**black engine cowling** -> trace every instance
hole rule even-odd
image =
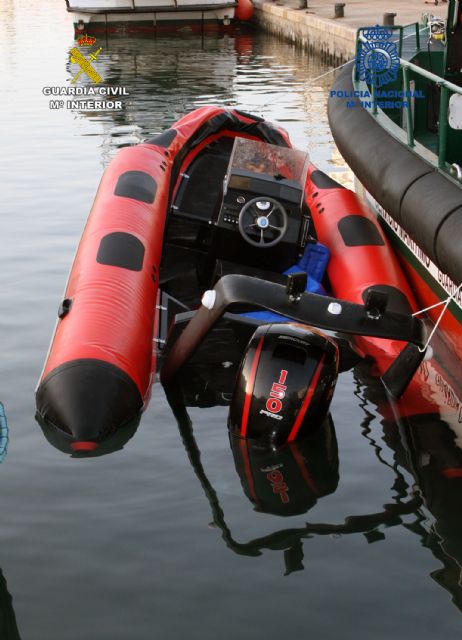
[[[255,332],[248,345],[239,370],[230,409],[228,426],[234,435],[266,442],[272,445],[278,445],[298,439],[313,431],[326,417],[338,375],[338,349],[336,343],[324,334],[305,325],[280,323],[260,326]]]

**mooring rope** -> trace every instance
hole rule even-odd
[[[351,58],[351,59],[328,71],[314,78],[310,78],[304,86],[305,91],[310,85],[324,77],[341,69],[348,64],[354,61],[357,58]],[[268,102],[265,106],[264,104],[265,108],[274,104],[281,99],[285,97],[285,94],[277,96],[274,100]],[[402,41],[403,41],[411,37],[415,37],[415,33],[411,33],[402,37]],[[419,34],[429,28],[425,26],[418,29]]]
[[[418,311],[412,314],[413,317],[417,316],[437,307],[444,305],[444,306],[430,334],[424,347],[418,349],[421,353],[425,351],[428,347],[449,305],[451,301],[454,301],[456,296],[462,288],[462,282],[454,292],[445,299],[439,302]]]

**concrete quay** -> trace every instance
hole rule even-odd
[[[443,17],[447,15],[447,3],[443,4],[439,1],[438,6],[425,0],[373,0],[369,2],[362,0],[341,0],[344,5],[344,17],[335,18],[335,7],[337,3],[332,0],[308,0],[308,8],[300,8],[301,0],[253,0],[255,9],[254,19],[259,26],[272,33],[297,44],[311,52],[319,54],[331,64],[340,64],[354,58],[356,30],[360,27],[378,24],[383,24],[384,13],[395,13],[394,25],[404,25],[414,22],[420,22],[423,13],[430,13]]]

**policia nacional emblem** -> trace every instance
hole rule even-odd
[[[357,65],[358,75],[360,80],[364,80],[369,84],[380,87],[396,80],[400,63],[397,48],[395,43],[391,41],[393,34],[393,30],[377,25],[362,32],[362,39],[358,42]]]

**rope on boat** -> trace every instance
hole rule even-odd
[[[444,306],[432,330],[424,347],[418,349],[421,353],[425,351],[428,347],[448,307],[451,301],[454,301],[456,296],[462,288],[462,282],[454,292],[445,299],[428,307],[427,307],[412,314],[414,317],[426,312],[437,307],[444,305]]]
[[[336,67],[327,71],[320,75],[314,78],[310,78],[308,82],[304,86],[304,90],[308,87],[313,83],[324,77],[341,69],[348,64],[356,60],[353,58],[343,63]],[[279,95],[273,100],[267,103],[266,103],[265,107],[267,107],[274,104],[284,97],[286,96]],[[415,37],[415,33],[410,33],[402,38],[403,41],[410,37]],[[418,30],[419,34],[423,31],[427,30],[428,28],[426,25]]]

